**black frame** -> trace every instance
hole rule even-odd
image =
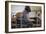
[[[45,31],[45,3],[35,2],[28,2],[16,1],[5,1],[5,32],[8,33],[14,33],[25,32],[34,32],[41,31]],[[43,4],[44,6],[44,29],[42,30],[38,30],[26,31],[22,31],[10,32],[8,30],[8,4],[9,2],[20,3],[26,3],[37,4]]]

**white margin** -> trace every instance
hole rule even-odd
[[[44,9],[43,11],[44,7],[43,6],[45,5],[39,4],[26,4],[22,3],[24,4],[20,3],[9,3],[9,27],[8,25],[9,29],[9,32],[18,31],[25,31],[32,30],[30,31],[35,30],[43,30],[44,28]],[[15,29],[11,29],[11,5],[24,5],[28,6],[26,5],[31,6],[41,6],[42,8],[42,25],[41,23],[42,26],[38,28],[23,28]]]

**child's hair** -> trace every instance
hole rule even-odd
[[[31,12],[31,10],[29,6],[25,6],[25,10],[28,12]]]

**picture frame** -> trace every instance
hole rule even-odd
[[[37,32],[37,31],[45,31],[45,3],[40,3],[40,2],[5,1],[5,31],[6,33],[18,33],[18,32]],[[20,26],[19,27],[14,27],[14,26],[12,27],[13,24],[11,23],[12,22],[11,20],[12,20],[12,15],[14,15],[14,12],[16,14],[16,11],[15,10],[19,10],[20,11],[23,10],[23,8],[22,9],[20,9],[21,8],[21,6],[23,7],[23,6],[30,6],[31,7],[31,11],[33,11],[34,10],[35,11],[36,10],[37,14],[39,14],[39,12],[37,11],[39,9],[41,12],[40,12],[41,17],[40,18],[41,18],[40,24],[41,26],[37,26],[38,24],[35,24],[36,26],[31,26],[31,27],[28,26],[28,27],[20,27]],[[35,12],[31,13],[31,16],[33,14],[34,17],[34,14],[36,15]],[[18,7],[19,6],[19,8]],[[28,9],[30,9],[28,8]],[[12,12],[13,11],[13,13]],[[32,25],[30,24],[30,25]],[[11,8],[12,7],[12,8]],[[17,9],[16,9],[17,8]],[[20,9],[20,10],[19,9]],[[14,11],[15,11],[15,12]],[[17,11],[18,12],[18,11]],[[38,21],[39,22],[39,21]],[[17,22],[16,22],[17,23]],[[35,22],[34,22],[35,23]],[[37,22],[36,22],[37,23]],[[14,23],[15,24],[15,23]],[[12,25],[11,25],[12,24]],[[22,25],[21,25],[22,26]],[[11,27],[12,27],[12,28]]]

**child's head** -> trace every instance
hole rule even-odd
[[[31,12],[31,10],[29,6],[25,6],[25,10],[28,12]]]

